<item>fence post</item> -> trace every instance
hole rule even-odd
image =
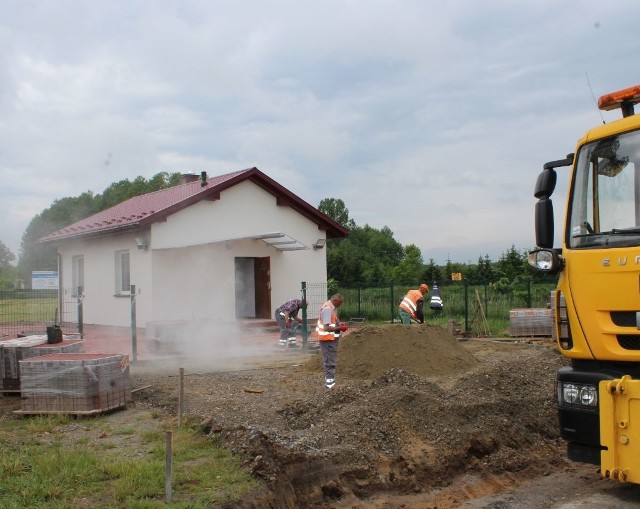
[[[468,280],[463,278],[464,290],[464,309],[465,329],[465,333],[468,334],[470,333],[469,320],[469,314],[468,291]]]
[[[178,403],[178,428],[182,428],[184,409],[184,368],[180,366],[179,371],[179,380]]]
[[[362,317],[361,308],[361,283],[358,283],[358,317]]]
[[[392,281],[390,284],[390,323],[395,323],[394,320],[394,284]]]
[[[307,305],[302,306],[302,333],[303,349],[307,349],[308,339],[308,320]],[[307,286],[305,281],[301,282],[302,298],[303,302],[307,302]]]
[[[167,430],[165,433],[165,502],[169,505],[172,501],[172,484],[173,476],[172,478],[173,454],[173,431]]]
[[[77,290],[77,310],[78,330],[81,339],[84,339],[83,328],[83,287],[78,285]]]
[[[532,299],[531,284],[532,282],[530,277],[527,281],[527,302],[528,308],[531,308],[532,306]]]
[[[131,284],[130,287],[131,311],[131,320],[132,354],[132,361],[133,363],[137,362],[137,335],[136,312],[136,305],[135,301],[136,295],[135,285]]]

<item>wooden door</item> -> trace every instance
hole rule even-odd
[[[270,259],[269,257],[254,258],[255,290],[256,318],[271,318],[272,313],[271,304]]]

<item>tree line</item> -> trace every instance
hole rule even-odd
[[[37,270],[57,270],[57,253],[55,247],[38,243],[40,238],[133,197],[177,185],[180,181],[180,173],[159,172],[149,179],[139,176],[132,181],[126,179],[113,183],[100,194],[93,194],[90,190],[76,197],[68,197],[56,200],[47,208],[33,218],[23,233],[17,266],[10,264],[16,257],[0,239],[0,288],[14,288],[17,281],[23,281],[27,286],[31,280],[31,272]]]
[[[318,209],[351,231],[345,239],[335,239],[327,241],[327,262],[328,278],[341,286],[361,285],[369,286],[392,282],[399,284],[418,284],[422,282],[440,282],[451,279],[452,274],[460,274],[470,282],[491,284],[493,288],[507,292],[519,287],[527,280],[543,283],[555,283],[555,276],[541,273],[529,266],[526,251],[518,251],[512,244],[497,261],[492,261],[488,254],[479,255],[476,263],[464,263],[448,261],[445,265],[437,265],[432,258],[426,264],[423,260],[421,251],[414,243],[404,246],[394,239],[392,230],[387,226],[377,229],[367,225],[359,226],[349,216],[349,211],[341,199],[328,198],[321,201]]]
[[[491,283],[495,288],[508,290],[526,279],[532,279],[537,282],[551,282],[553,277],[538,273],[528,266],[526,252],[519,252],[512,244],[497,261],[492,261],[487,254],[480,254],[476,263],[462,263],[449,261],[444,265],[437,265],[432,258],[425,263],[420,249],[414,244],[404,246],[394,239],[393,232],[388,226],[377,229],[367,224],[359,225],[350,217],[348,209],[342,199],[326,198],[320,201],[318,209],[349,230],[349,236],[343,239],[329,239],[327,243],[327,263],[328,277],[333,283],[343,286],[356,285],[373,285],[391,282],[407,284],[448,280],[452,274],[459,273],[468,280]],[[28,285],[31,280],[31,272],[35,270],[57,270],[57,256],[55,247],[38,243],[38,239],[51,233],[133,197],[177,185],[180,181],[180,173],[159,172],[148,180],[140,176],[131,181],[127,179],[111,184],[103,193],[94,195],[90,190],[78,196],[56,200],[46,209],[32,219],[23,234],[17,266],[12,265],[16,257],[0,239],[0,288],[13,288],[20,279]]]

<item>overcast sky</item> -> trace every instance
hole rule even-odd
[[[598,112],[593,98],[640,82],[640,3],[636,0],[457,0],[306,0],[56,1],[0,0],[0,173],[1,239],[17,257],[23,232],[31,219],[58,199],[91,191],[97,194],[116,181],[168,171],[220,174],[255,166],[316,207],[323,198],[342,198],[356,224],[390,228],[400,243],[418,245],[425,260],[475,262],[487,253],[495,261],[513,245],[520,251],[534,246],[532,189],[544,162],[566,157],[586,129],[619,117],[619,112]],[[554,202],[557,217],[563,215],[566,178],[561,174]]]

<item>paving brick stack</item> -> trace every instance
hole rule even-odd
[[[56,353],[80,353],[84,351],[84,340],[66,339],[59,343],[49,344],[46,336],[31,336],[29,337],[0,341],[0,390],[13,391],[20,390],[20,378],[19,361],[34,357]]]
[[[42,356],[20,361],[22,401],[22,409],[20,413],[42,414],[53,413],[82,414],[100,413],[123,407],[131,401],[131,386],[129,372],[129,355],[119,354],[79,353],[59,353]]]
[[[517,309],[509,311],[510,321],[510,335],[513,337],[523,337],[538,336],[551,337],[553,325],[553,313],[551,309],[543,308],[526,308],[524,309]]]

